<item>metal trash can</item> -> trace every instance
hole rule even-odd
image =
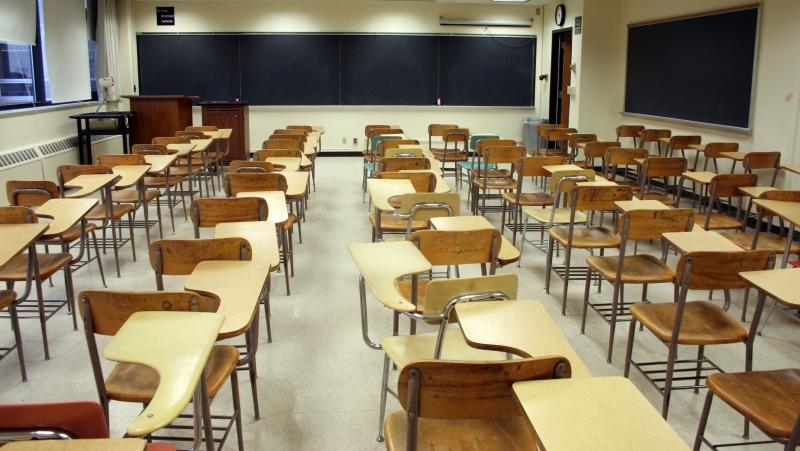
[[[544,118],[528,117],[523,122],[523,144],[527,150],[528,154],[532,154],[539,145],[538,140],[539,135],[538,131],[539,125],[548,123],[548,119]]]

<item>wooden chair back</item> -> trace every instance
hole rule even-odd
[[[755,169],[776,169],[780,168],[781,152],[751,152],[746,154],[743,160],[743,166],[746,172],[750,172]]]
[[[86,290],[79,293],[79,309],[85,325],[89,326],[86,331],[87,335],[92,334],[111,336],[115,335],[128,319],[136,312],[153,311],[199,312],[217,312],[220,300],[212,295],[201,295],[197,293],[184,291],[173,292],[157,291],[138,291]]]
[[[775,257],[774,251],[768,250],[744,250],[740,252],[694,252],[685,254],[680,257],[676,270],[676,281],[685,288],[696,290],[738,289],[747,288],[747,284],[738,274],[742,272],[772,269]]]
[[[652,177],[680,177],[686,170],[688,164],[686,158],[680,157],[647,157],[643,166],[642,167],[642,176],[647,178]]]
[[[303,130],[293,129],[276,129],[272,132],[272,136],[293,136],[301,139],[305,142],[308,134],[309,133]]]
[[[133,165],[146,165],[147,163],[143,155],[131,153],[133,154],[103,154],[97,156],[97,163],[100,165],[112,167],[116,166]]]
[[[491,264],[490,274],[494,274],[499,248],[501,244],[501,236],[499,230],[491,228],[482,230],[460,231],[423,230],[416,232],[410,237],[410,241],[417,245],[421,252],[433,266],[468,264]]]
[[[257,152],[257,160],[262,161],[270,157],[278,157],[301,158],[303,156],[301,151],[296,149],[288,148],[266,148],[268,149],[263,149]]]
[[[210,131],[217,131],[219,130],[217,126],[209,125],[203,125],[201,126],[189,126],[185,127],[184,131],[197,131],[201,132]]]
[[[275,171],[273,164],[269,162],[256,160],[251,160],[247,161],[243,160],[232,160],[229,164],[228,169],[230,173],[245,172],[267,173]]]
[[[383,158],[404,157],[417,157],[419,158],[424,157],[424,150],[420,147],[397,147],[391,148],[391,147],[385,149],[383,153]],[[394,139],[389,141],[382,141],[385,142],[394,142]]]
[[[173,144],[188,144],[192,141],[187,137],[180,137],[177,136],[173,137],[153,137],[150,144],[160,144],[164,145]]]
[[[392,139],[390,140],[382,140],[377,144],[376,151],[376,156],[379,158],[386,158],[388,150],[393,150],[397,149],[402,145],[419,145],[419,140],[403,139]]]
[[[611,166],[629,166],[637,164],[634,159],[647,158],[649,154],[646,149],[638,148],[611,147],[606,149],[606,152],[604,158],[605,164]]]
[[[741,187],[749,187],[756,186],[758,181],[758,176],[755,174],[721,174],[712,178],[709,189],[709,195],[715,199],[726,197],[738,197],[742,195],[737,189]]]
[[[538,138],[545,139],[547,136],[550,129],[556,129],[567,128],[567,125],[563,124],[539,124],[537,128],[538,128]]]
[[[225,176],[223,185],[227,197],[235,197],[242,192],[273,191],[281,191],[285,193],[288,188],[286,177],[276,171],[271,173],[230,173]]]
[[[457,419],[493,419],[523,416],[524,412],[515,397],[512,386],[516,382],[532,380],[541,380],[571,377],[571,368],[567,359],[553,356],[493,362],[478,362],[435,360],[418,361],[406,365],[401,371],[398,381],[398,397],[404,410],[410,413],[411,422],[416,423],[416,418]],[[417,429],[408,425],[407,430],[411,433]],[[414,443],[415,437],[408,437],[408,442]]]
[[[81,175],[90,174],[109,174],[114,173],[110,167],[101,165],[62,165],[57,168],[57,180],[62,197],[66,189],[65,183]]]
[[[483,165],[484,169],[488,169],[488,165],[493,164],[517,164],[521,158],[525,157],[527,153],[524,146],[504,146],[502,147],[491,147],[485,148],[484,159],[487,165]]]
[[[616,138],[618,141],[622,138],[633,138],[635,143],[635,140],[641,136],[641,132],[645,131],[645,127],[641,125],[621,125],[616,127]]]
[[[434,192],[422,193],[408,193],[402,196],[399,210],[401,214],[412,214],[414,220],[423,220],[427,221],[435,217],[452,216],[456,216],[460,215],[460,196],[456,193],[432,193]],[[434,207],[435,204],[446,205],[450,208],[438,207]]]
[[[225,238],[199,239],[188,240],[178,239],[156,240],[149,245],[149,257],[151,268],[155,271],[160,291],[164,288],[158,281],[162,275],[190,275],[197,265],[203,261],[218,260],[222,261],[239,260],[249,260],[253,257],[250,243],[246,239],[239,237]]]
[[[545,139],[548,141],[559,142],[568,142],[569,138],[569,134],[573,133],[577,133],[577,130],[573,128],[552,128],[547,130]]]
[[[518,277],[516,273],[507,273],[486,276],[449,279],[434,279],[429,282],[424,294],[423,313],[428,314],[436,314],[444,312],[451,300],[468,293],[478,293],[499,292],[504,293],[507,298],[513,300],[518,298]],[[458,322],[457,317],[454,315],[449,317],[448,322],[453,323]]]
[[[475,147],[476,153],[478,157],[483,157],[485,154],[487,149],[491,147],[497,147],[514,146],[517,144],[515,140],[509,139],[485,139],[478,141]]]
[[[268,139],[264,141],[263,140],[261,148],[264,149],[286,149],[303,150],[303,142],[298,139]]]
[[[428,127],[429,142],[432,137],[444,137],[446,130],[457,129],[459,125],[453,124],[429,124]]]
[[[425,170],[430,169],[430,161],[428,158],[412,157],[394,157],[390,158],[385,158],[380,161],[379,166],[379,172],[398,172],[402,170]]]
[[[169,150],[165,144],[134,144],[131,149],[131,153],[135,154],[148,155],[169,155],[177,153],[176,151]]]
[[[617,211],[615,202],[619,201],[630,200],[632,195],[631,187],[626,185],[612,185],[608,186],[575,186],[571,192],[571,207],[573,211],[593,211],[598,212],[609,211],[613,212]]]
[[[676,208],[678,209],[658,210],[634,210],[623,213],[621,218],[620,225],[621,236],[623,240],[659,240],[664,233],[692,231],[693,223],[693,209],[689,208]]]
[[[549,177],[551,174],[543,169],[544,166],[564,164],[564,157],[556,155],[557,156],[528,156],[520,159],[516,169],[520,183],[523,177]]]
[[[451,128],[444,131],[443,139],[446,146],[448,143],[459,144],[464,144],[464,150],[466,150],[466,145],[469,140],[470,133],[468,129],[464,128]]]
[[[372,130],[370,138],[373,138],[377,136],[384,135],[400,135],[404,134],[403,129],[399,128],[393,128],[381,128]]]
[[[198,198],[193,201],[190,208],[190,213],[195,233],[195,238],[199,238],[199,228],[213,227],[221,223],[253,221],[266,221],[268,214],[268,205],[265,199],[258,197],[243,197],[239,198]]]
[[[678,135],[670,137],[670,141],[668,146],[671,151],[678,150],[683,150],[688,149],[690,145],[697,144],[701,144],[701,136],[697,135]]]
[[[381,172],[377,174],[377,179],[406,179],[410,181],[417,193],[429,193],[434,192],[437,182],[436,176],[430,172]]]
[[[49,200],[60,197],[60,192],[57,185],[51,181],[30,181],[10,180],[6,182],[6,193],[9,205],[13,206],[30,207],[40,206]]]
[[[176,131],[175,134],[176,137],[185,137],[191,139],[206,139],[211,137],[200,131]]]
[[[308,133],[313,132],[313,127],[309,125],[288,125],[287,124],[286,129],[291,130],[300,130],[304,131]]]
[[[597,135],[589,133],[576,133],[569,136],[568,142],[568,146],[573,149],[575,149],[579,143],[597,141]]]
[[[591,161],[598,158],[605,158],[606,151],[610,148],[617,148],[621,147],[620,142],[616,141],[612,142],[600,141],[594,141],[590,142],[587,142],[584,148],[584,153],[587,160]]]
[[[703,153],[706,159],[711,159],[720,158],[722,152],[737,152],[739,148],[739,144],[734,142],[713,142],[705,145]]]
[[[758,197],[762,199],[783,201],[792,202],[800,202],[800,191],[777,190],[775,191],[769,191],[762,194]]]
[[[639,146],[643,146],[648,143],[657,142],[662,138],[671,138],[671,130],[667,129],[645,129],[640,132],[640,139]]]
[[[37,223],[38,219],[34,211],[30,208],[22,206],[8,206],[6,207],[0,207],[0,224],[22,224]]]
[[[595,179],[596,175],[595,171],[590,169],[584,169],[582,170],[572,170],[558,171],[552,174],[550,182],[550,191],[557,194],[562,193],[570,193],[578,181],[592,181]],[[561,180],[567,177],[576,177],[582,179],[577,181],[567,180]]]
[[[370,124],[365,126],[364,131],[364,136],[369,138],[370,136],[371,138],[371,132],[376,129],[388,129],[392,128],[391,125],[385,124]]]

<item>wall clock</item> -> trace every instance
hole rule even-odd
[[[555,13],[555,22],[557,26],[561,27],[564,25],[566,16],[566,11],[565,6],[564,4],[560,4],[556,6]]]

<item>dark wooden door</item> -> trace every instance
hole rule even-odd
[[[570,98],[568,92],[568,88],[571,82],[572,29],[554,31],[552,39],[551,67],[550,82],[550,123],[557,123],[568,125],[569,121]]]

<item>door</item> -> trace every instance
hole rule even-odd
[[[572,28],[554,31],[552,39],[550,84],[550,98],[549,113],[550,123],[569,124],[569,112],[570,98],[567,91],[571,81]]]

